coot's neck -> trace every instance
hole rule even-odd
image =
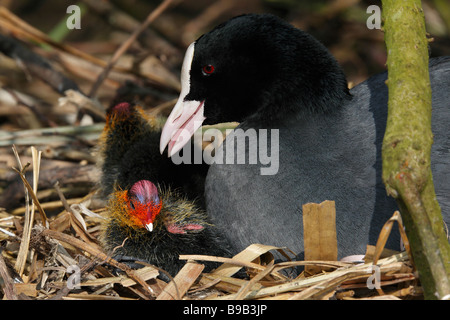
[[[291,99],[286,99],[283,101],[275,101],[262,107],[256,112],[250,115],[243,120],[240,125],[241,128],[252,128],[256,129],[263,128],[273,128],[288,127],[294,125],[300,121],[314,118],[319,115],[329,115],[337,112],[353,98],[346,88],[332,92],[327,92],[321,95],[311,97],[291,96]]]

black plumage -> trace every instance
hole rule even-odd
[[[140,107],[126,102],[116,104],[108,110],[106,124],[100,142],[100,156],[98,160],[102,173],[99,187],[105,197],[114,191],[115,184],[125,189],[129,188],[136,182],[140,180],[149,180],[155,183],[161,183],[181,191],[188,199],[197,201],[199,205],[203,206],[203,199],[204,181],[209,167],[204,163],[192,165],[176,165],[165,155],[159,154],[159,142],[162,126],[161,119],[147,116]]]
[[[364,253],[367,244],[374,244],[383,225],[397,208],[395,201],[387,195],[381,179],[381,147],[387,119],[387,100],[386,73],[375,76],[348,91],[344,73],[327,49],[311,36],[274,16],[249,14],[237,17],[219,26],[201,37],[188,48],[183,68],[185,69],[182,94],[174,110],[177,117],[170,116],[162,132],[161,149],[169,144],[169,154],[174,153],[182,144],[175,142],[177,130],[187,127],[190,118],[203,119],[205,124],[234,121],[240,122],[238,128],[225,139],[240,139],[251,131],[259,138],[258,152],[262,142],[269,142],[268,155],[278,155],[273,174],[261,175],[261,168],[270,167],[267,163],[250,164],[249,160],[244,164],[212,164],[206,177],[205,194],[208,215],[225,234],[236,252],[255,242],[288,247],[303,256],[302,205],[308,202],[336,201],[339,257]],[[432,150],[432,168],[437,197],[446,223],[450,224],[450,57],[441,57],[430,61],[430,71],[432,94],[434,144]],[[261,156],[253,152],[254,148],[247,143],[244,150],[245,159],[261,160]],[[199,106],[190,117],[179,114],[187,103]],[[399,250],[398,233],[389,239],[388,247]],[[205,73],[204,66],[214,66],[214,72]],[[278,143],[270,145],[271,137],[279,136]],[[224,143],[223,159],[230,152]],[[235,154],[240,152],[236,143],[231,151]],[[267,140],[262,134],[267,129]]]

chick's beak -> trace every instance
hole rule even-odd
[[[187,144],[194,133],[202,124],[205,119],[204,114],[204,101],[186,100],[186,96],[190,93],[190,71],[194,54],[195,43],[192,43],[188,48],[185,55],[181,72],[181,92],[179,98],[167,120],[162,131],[160,141],[160,152],[163,153],[164,149],[168,146],[168,156],[171,156],[180,150],[183,146]]]
[[[147,223],[149,224],[145,224],[145,229],[146,227],[147,231],[152,232],[153,230],[153,223]]]

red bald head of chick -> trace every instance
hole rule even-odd
[[[134,185],[128,190],[118,190],[114,192],[109,205],[110,213],[114,219],[124,226],[128,226],[136,230],[145,229],[151,232],[156,218],[161,211],[162,203],[159,196],[157,187],[150,181],[146,180],[141,180],[133,184]]]
[[[160,226],[164,226],[167,231],[174,234],[184,234],[188,232],[194,232],[202,230],[205,226],[194,221],[187,219],[190,210],[193,205],[188,202],[184,203],[180,200],[181,205],[172,198],[175,194],[170,192],[164,194],[163,199],[160,198],[158,188],[151,181],[145,180],[140,180],[132,185],[129,190],[119,190],[113,193],[109,206],[111,217],[124,227],[129,227],[136,232],[144,231],[153,232],[157,218]],[[179,206],[178,210],[173,210],[171,206]],[[163,201],[167,201],[165,210],[164,207]]]
[[[129,207],[130,219],[134,220],[133,224],[137,225],[142,224],[149,232],[153,231],[153,224],[157,215],[160,213],[162,205],[156,186],[151,182],[147,180],[142,180],[135,183],[130,189],[127,195],[127,202]]]

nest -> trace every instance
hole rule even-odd
[[[402,227],[400,216],[397,212],[385,225],[376,247],[369,246],[363,261],[355,261],[354,257],[348,261],[320,260],[288,261],[291,253],[288,249],[254,243],[232,258],[198,255],[182,255],[178,258],[187,262],[174,278],[155,266],[143,263],[141,268],[135,269],[115,260],[101,248],[98,239],[107,208],[89,209],[90,204],[96,193],[90,193],[84,198],[70,205],[57,185],[55,185],[65,209],[54,217],[48,218],[33,189],[25,178],[22,167],[18,172],[27,190],[28,198],[34,200],[26,207],[24,216],[13,215],[4,211],[0,212],[0,238],[2,242],[2,253],[0,257],[1,295],[2,299],[73,300],[149,299],[154,300],[196,300],[325,299],[403,299],[422,298],[422,291],[408,250],[396,254],[382,249],[395,221]],[[219,267],[209,272],[204,272],[205,261],[220,263]],[[288,271],[302,266],[305,270],[294,278]],[[275,263],[274,251],[286,257],[286,261]],[[39,168],[36,151],[34,168]],[[407,249],[407,239],[402,234]]]

